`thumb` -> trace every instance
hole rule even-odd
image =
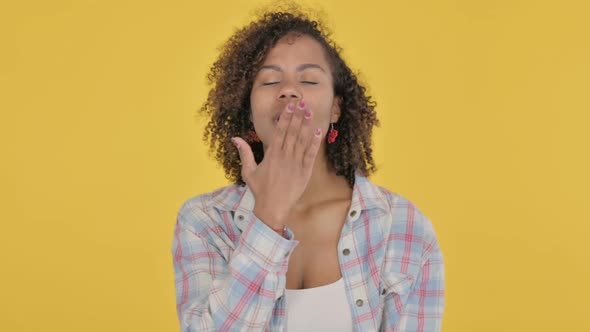
[[[232,137],[231,140],[238,150],[239,155],[242,163],[242,175],[245,179],[244,174],[248,174],[254,171],[257,165],[250,146],[246,141],[239,137]]]

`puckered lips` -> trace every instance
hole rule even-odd
[[[285,109],[284,108],[288,105],[284,105],[282,110],[278,111],[273,118],[274,121],[272,122],[275,124],[277,124],[283,111],[285,111]]]

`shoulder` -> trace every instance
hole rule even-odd
[[[380,218],[386,239],[390,247],[412,247],[412,253],[416,259],[425,259],[438,245],[434,227],[430,219],[417,204],[406,197],[396,192],[375,184],[371,184],[381,195],[384,218]]]

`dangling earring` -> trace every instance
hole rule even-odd
[[[330,144],[334,143],[338,135],[338,130],[334,129],[333,123],[331,123],[331,127],[328,133],[327,138],[328,136],[327,142],[328,140],[328,144]]]
[[[246,141],[251,142],[259,142],[261,141],[257,134],[254,130],[249,130],[247,133]]]

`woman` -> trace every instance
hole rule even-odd
[[[227,176],[235,184],[188,199],[179,211],[172,250],[174,261],[178,313],[182,331],[440,331],[444,302],[444,272],[442,255],[431,224],[415,205],[403,197],[371,183],[367,178],[375,169],[371,146],[372,127],[378,124],[373,102],[339,54],[340,50],[321,23],[292,8],[288,11],[268,12],[234,34],[224,46],[208,77],[212,87],[201,111],[211,118],[204,134]]]

